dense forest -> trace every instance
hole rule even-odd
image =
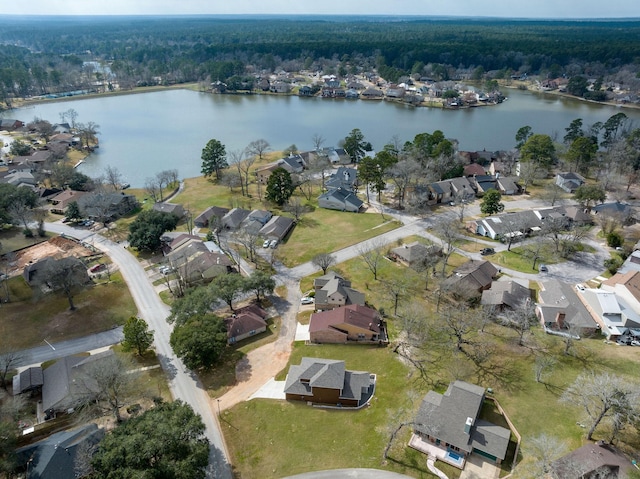
[[[226,80],[231,77],[263,72],[312,70],[344,74],[377,70],[384,78],[393,80],[403,75],[418,73],[439,80],[455,79],[460,70],[479,71],[494,78],[525,73],[548,77],[584,75],[588,77],[619,77],[616,81],[636,82],[640,59],[640,21],[546,21],[463,19],[436,19],[413,17],[210,17],[24,17],[0,16],[0,99],[87,88],[93,82],[115,75],[120,89],[151,83],[160,76],[164,83]]]

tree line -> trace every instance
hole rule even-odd
[[[157,83],[158,76],[166,83],[237,80],[254,72],[317,70],[343,75],[376,69],[389,81],[414,72],[444,80],[454,78],[456,69],[482,67],[484,71],[500,72],[503,77],[510,72],[546,73],[551,76],[583,74],[597,76],[600,72],[616,72],[624,65],[631,65],[640,53],[639,24],[629,21],[602,21],[598,22],[404,19],[389,21],[364,17],[285,19],[245,19],[223,20],[207,17],[196,18],[58,19],[49,18],[38,21],[38,29],[33,29],[33,21],[7,17],[0,20],[0,98],[10,103],[12,98],[83,89],[111,90],[115,80],[121,88]],[[109,70],[97,68],[93,61],[108,66]]]

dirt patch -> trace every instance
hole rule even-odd
[[[25,266],[29,263],[35,263],[47,257],[60,258],[72,256],[78,258],[90,257],[96,254],[81,244],[73,240],[59,236],[55,236],[47,241],[21,250],[16,253],[16,260],[11,263],[9,270],[9,276],[21,274]]]

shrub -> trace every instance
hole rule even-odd
[[[618,231],[614,231],[609,233],[606,237],[607,243],[609,247],[617,248],[622,246],[624,242],[624,238],[621,233],[617,232]]]

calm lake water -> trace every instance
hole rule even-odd
[[[508,100],[501,105],[454,111],[423,107],[417,108],[380,101],[356,101],[252,95],[214,95],[185,90],[168,90],[158,92],[75,100],[66,102],[41,104],[11,112],[11,116],[27,122],[37,117],[56,123],[60,121],[60,113],[73,107],[78,113],[77,122],[92,121],[100,126],[100,148],[80,167],[80,171],[91,176],[100,176],[107,164],[116,167],[133,187],[143,187],[145,179],[164,169],[178,169],[181,178],[200,176],[201,152],[208,139],[215,138],[224,144],[228,151],[243,149],[250,141],[265,138],[274,150],[282,150],[295,143],[301,151],[311,149],[313,134],[321,134],[326,140],[324,146],[336,146],[353,128],[359,128],[377,151],[395,135],[403,142],[413,139],[416,134],[441,129],[447,137],[457,139],[462,150],[496,150],[513,148],[515,134],[521,126],[530,125],[536,133],[564,136],[564,130],[575,118],[582,118],[585,125],[606,121],[613,114],[621,111],[638,123],[640,111],[591,104],[550,95],[537,94],[507,89]]]

